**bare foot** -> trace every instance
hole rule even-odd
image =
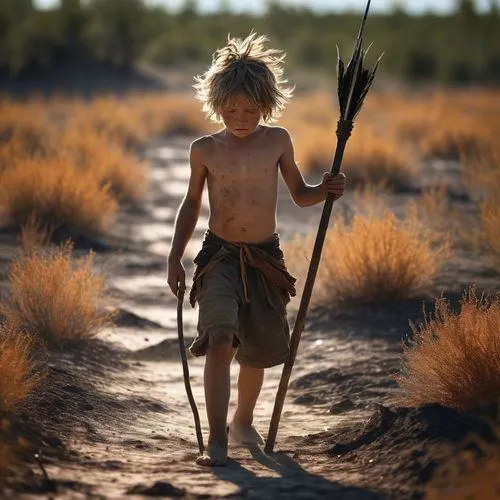
[[[245,425],[240,423],[234,420],[229,427],[229,438],[234,442],[239,444],[262,445],[265,443],[263,438],[253,425]]]
[[[227,463],[227,446],[223,446],[216,444],[208,444],[207,454],[199,457],[196,460],[196,464],[204,466],[212,467],[217,466],[225,466]]]

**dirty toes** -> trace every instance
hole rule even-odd
[[[232,441],[239,444],[251,444],[262,445],[264,444],[264,440],[260,433],[257,431],[253,425],[242,425],[236,422],[232,422],[232,423],[229,427],[229,436]]]
[[[207,450],[207,454],[201,456],[196,459],[196,464],[209,467],[223,466],[227,465],[227,448],[223,446],[217,445],[209,445]]]

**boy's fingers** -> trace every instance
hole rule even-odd
[[[342,172],[336,175],[330,172],[326,172],[322,175],[324,175],[324,178],[330,179],[345,180],[346,178],[345,174],[343,173]]]
[[[169,279],[168,282],[169,287],[171,290],[173,294],[177,296],[179,286],[178,283],[178,279],[176,278],[174,279]]]
[[[185,291],[186,287],[185,282],[185,273],[183,269],[179,274],[178,277],[178,287],[183,291]]]

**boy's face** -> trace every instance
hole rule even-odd
[[[237,137],[242,138],[246,137],[253,133],[257,128],[262,117],[260,109],[245,96],[241,94],[238,94],[229,101],[224,107],[221,114],[224,124],[228,130],[230,132]]]

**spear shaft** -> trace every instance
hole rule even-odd
[[[276,397],[265,447],[265,453],[272,452],[276,438],[280,419],[291,374],[301,337],[318,269],[324,242],[334,201],[333,195],[329,193],[325,201],[306,280],[300,304],[290,342],[290,354],[285,362]],[[335,175],[339,173],[347,140],[350,136],[353,126],[352,122],[339,121],[337,131],[338,142],[332,166],[331,173]]]
[[[364,70],[363,65],[364,53],[362,49],[363,32],[368,15],[371,0],[368,0],[352,56],[346,71],[339,55],[338,68],[338,86],[339,102],[341,110],[336,132],[337,138],[337,145],[331,169],[331,173],[335,175],[339,174],[346,145],[354,125],[354,119],[361,107],[365,96],[372,83],[378,63],[371,73]],[[333,195],[329,193],[325,201],[305,284],[294,327],[290,340],[290,350],[289,355],[285,362],[276,397],[267,438],[264,449],[267,454],[273,451],[283,407],[291,374],[298,349],[319,265],[334,200]]]

